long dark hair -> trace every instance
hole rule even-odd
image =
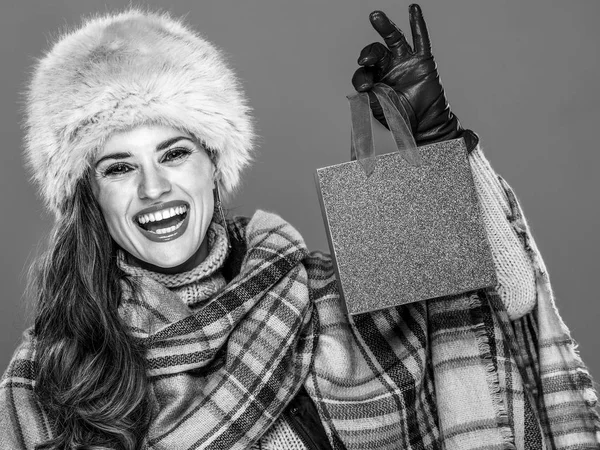
[[[129,333],[119,317],[118,308],[123,291],[120,281],[125,279],[116,262],[116,245],[110,236],[105,221],[93,195],[89,174],[78,183],[73,198],[66,204],[63,215],[54,225],[48,249],[36,264],[31,289],[37,302],[35,323],[37,372],[35,389],[36,395],[52,420],[57,434],[54,438],[38,446],[39,450],[87,449],[94,450],[106,449],[133,450],[140,448],[148,426],[147,385],[143,348]],[[133,293],[136,288],[130,284]]]

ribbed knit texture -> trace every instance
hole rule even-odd
[[[519,319],[535,308],[537,291],[534,270],[531,260],[515,230],[511,210],[507,196],[496,175],[479,146],[469,156],[475,185],[480,201],[484,223],[490,245],[498,279],[497,291],[502,299],[511,320]]]
[[[227,233],[221,225],[212,222],[207,232],[209,253],[205,260],[190,271],[174,274],[166,274],[150,271],[128,262],[123,251],[119,255],[119,265],[127,274],[135,276],[144,275],[163,285],[178,295],[180,299],[190,307],[195,308],[203,305],[207,300],[226,286],[226,280],[220,271],[226,259],[228,251]]]

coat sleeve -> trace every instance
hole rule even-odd
[[[36,399],[33,390],[35,374],[34,351],[34,344],[30,328],[24,334],[24,339],[16,350],[4,374],[0,383],[0,448],[15,450],[33,450],[36,445],[48,440],[51,436],[50,428],[47,417],[39,403]]]
[[[502,299],[511,320],[517,320],[532,311],[536,304],[536,282],[535,273],[530,256],[525,247],[525,243],[517,230],[512,205],[503,184],[504,182],[494,171],[478,145],[475,150],[470,153],[469,158],[475,185],[480,202],[485,227],[491,248],[498,279],[497,291]]]

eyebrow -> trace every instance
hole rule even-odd
[[[175,136],[177,137],[170,138],[160,143],[156,147],[156,152],[164,150],[168,148],[177,142],[181,140],[187,140],[193,142],[191,138],[184,136]],[[118,160],[130,158],[131,154],[127,152],[117,152],[106,155],[101,158],[95,163],[95,167],[97,167],[104,161],[110,159],[114,159]]]

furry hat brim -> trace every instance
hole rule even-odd
[[[165,13],[161,14],[132,9],[125,12],[87,19],[77,30],[65,34],[37,64],[27,94],[27,110],[25,148],[26,161],[49,209],[59,216],[65,203],[73,194],[76,183],[85,173],[94,154],[112,133],[144,124],[157,124],[170,126],[189,132],[216,155],[217,174],[225,195],[230,195],[239,184],[241,170],[250,163],[254,137],[253,126],[249,108],[239,82],[218,49],[182,23]]]

